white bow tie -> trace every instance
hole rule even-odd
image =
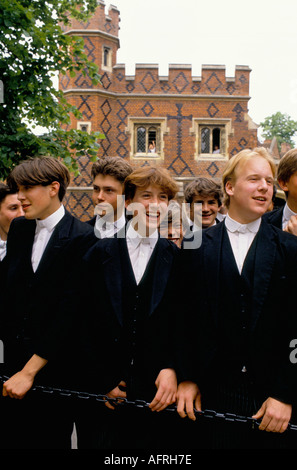
[[[242,225],[238,227],[236,231],[240,233],[246,233],[250,231],[250,230],[247,225]]]
[[[7,247],[6,246],[6,244],[7,242],[0,239],[0,249],[3,248]]]
[[[145,238],[140,238],[139,240],[139,244],[145,244],[149,245],[150,243],[150,242],[149,238],[147,238],[143,237]]]
[[[42,229],[46,228],[48,231],[47,225],[46,227],[46,222],[45,222],[42,220],[36,220],[37,227],[41,230]]]

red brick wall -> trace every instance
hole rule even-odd
[[[228,158],[244,148],[251,148],[257,146],[257,130],[255,126],[249,129],[248,112],[250,68],[246,66],[235,66],[235,77],[226,77],[224,66],[202,66],[201,77],[193,77],[190,65],[169,65],[168,76],[160,78],[157,64],[136,64],[134,76],[126,77],[125,65],[116,64],[116,53],[119,46],[118,34],[119,30],[119,11],[113,6],[105,13],[104,3],[100,1],[95,15],[86,25],[76,22],[67,28],[70,33],[84,36],[86,52],[89,58],[99,66],[101,75],[101,84],[94,86],[88,78],[80,74],[74,78],[62,77],[60,85],[69,100],[79,108],[83,115],[83,120],[91,122],[92,131],[100,131],[106,135],[98,154],[99,157],[118,155],[129,160],[134,166],[151,164],[151,159],[130,159],[130,135],[127,131],[128,117],[157,118],[166,118],[168,132],[164,137],[164,160],[158,159],[153,160],[153,164],[160,164],[165,166],[177,180],[184,181],[197,176],[220,178],[227,160],[216,159],[204,161],[195,159],[195,136],[192,131],[194,119],[230,119],[232,132],[228,136]],[[87,161],[78,161],[81,165],[81,176],[73,179],[73,186],[86,186],[91,184],[90,175],[91,164]],[[112,67],[109,71],[102,69],[102,49],[104,45],[112,49]],[[77,122],[73,119],[72,126],[76,128]],[[88,217],[81,213],[79,217]]]

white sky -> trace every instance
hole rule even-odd
[[[249,116],[258,124],[266,117],[278,111],[288,114],[291,118],[297,120],[297,0],[251,0],[245,2],[238,0],[115,0],[111,2],[105,1],[106,13],[111,3],[120,10],[120,47],[117,57],[117,62],[126,64],[126,75],[134,75],[136,63],[150,63],[159,64],[159,75],[168,75],[168,64],[192,64],[192,75],[200,77],[202,64],[226,65],[226,76],[234,77],[236,65],[248,65],[252,70],[250,77],[250,87]]]

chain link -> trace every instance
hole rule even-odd
[[[43,393],[51,395],[58,395],[63,397],[80,399],[85,400],[93,400],[99,402],[107,402],[117,406],[129,405],[141,408],[148,408],[150,403],[149,403],[144,400],[129,400],[126,398],[119,397],[113,398],[103,394],[97,394],[86,392],[76,391],[59,388],[50,387],[39,385],[32,387],[30,391]],[[195,410],[195,415],[198,417],[203,417],[207,419],[216,419],[246,424],[249,424],[253,429],[259,426],[260,421],[253,419],[253,418],[230,413],[219,413],[213,410],[206,410],[201,411]],[[176,408],[175,404],[170,406],[166,407],[164,411],[171,411],[176,412]],[[297,431],[297,425],[289,423],[288,430]],[[5,376],[0,376],[0,381],[4,382],[10,378]]]

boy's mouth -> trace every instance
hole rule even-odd
[[[159,220],[160,216],[160,212],[152,212],[154,213],[150,212],[146,212],[146,217],[151,221],[155,221]]]

